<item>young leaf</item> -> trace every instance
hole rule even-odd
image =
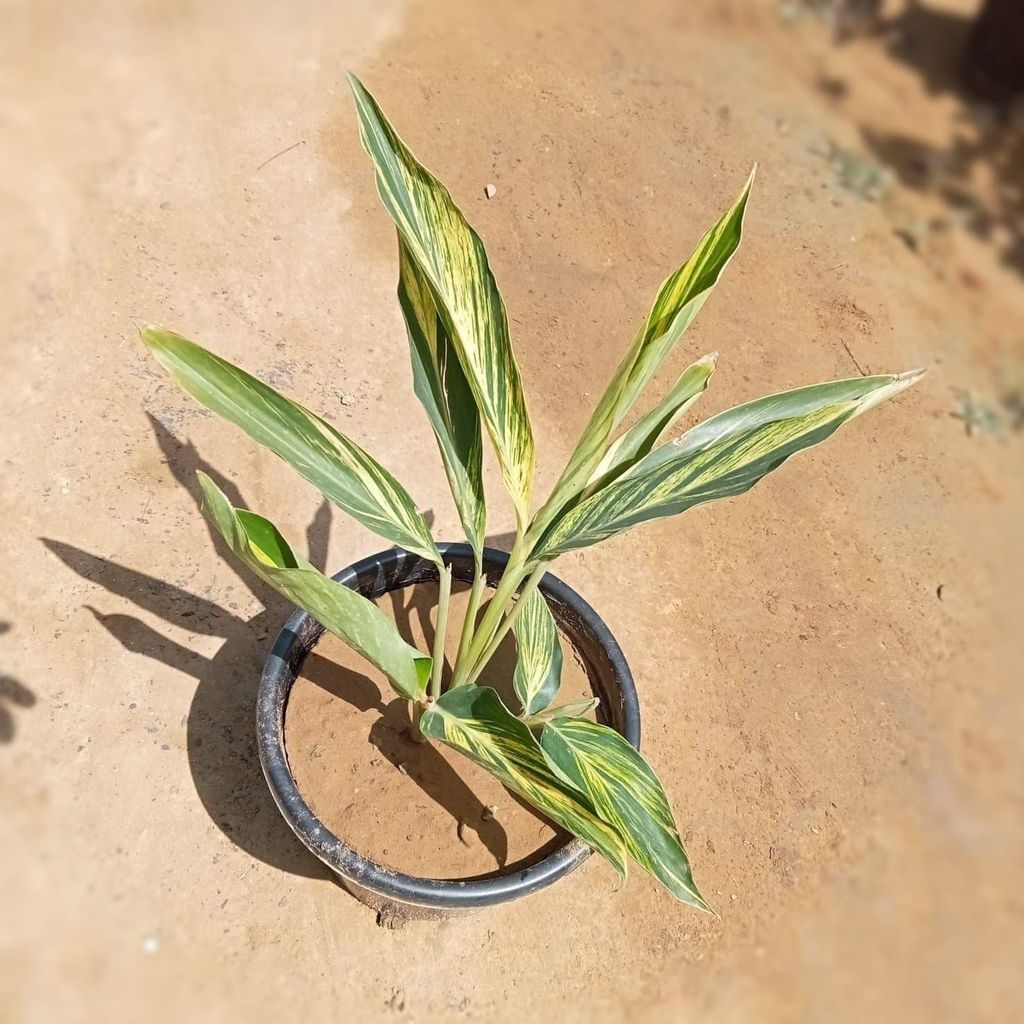
[[[698,891],[663,787],[645,760],[621,735],[609,727],[585,720],[561,718],[545,724],[540,743],[553,766],[588,799],[600,817],[620,834],[631,857],[660,881],[681,901],[710,912],[710,908]]]
[[[517,644],[518,658],[514,674],[514,688],[522,706],[524,715],[533,715],[546,709],[558,693],[561,681],[563,654],[556,624],[545,598],[538,589],[532,589],[524,599],[525,605],[516,620],[513,629]]]
[[[436,436],[449,482],[467,539],[476,552],[481,552],[484,542],[486,517],[481,467],[482,446],[479,414],[470,388],[446,330],[439,316],[427,282],[399,236],[400,272],[398,295],[407,326],[412,361],[414,389],[425,409]]]
[[[254,440],[273,451],[330,500],[368,528],[396,544],[439,564],[441,558],[426,524],[408,493],[375,459],[325,421],[256,378],[200,346],[173,333],[150,325],[140,329],[143,341],[182,388],[203,405],[239,427]]]
[[[466,684],[446,692],[421,716],[420,727],[423,734],[451,746],[490,771],[508,788],[521,796],[559,825],[581,838],[609,860],[621,876],[625,877],[626,857],[623,841],[617,831],[599,819],[585,797],[553,772],[538,742],[527,726],[509,712],[494,689]]]
[[[740,243],[744,213],[754,177],[753,171],[733,206],[702,238],[688,260],[663,283],[643,327],[632,343],[594,412],[574,452],[548,500],[536,516],[537,530],[542,532],[575,495],[581,492],[606,453],[610,437],[628,413],[640,393],[672,351],[711,293]]]
[[[684,370],[663,400],[614,442],[589,479],[584,496],[594,492],[629,469],[649,453],[686,412],[706,389],[717,362],[717,352],[705,356]]]
[[[452,199],[447,189],[418,161],[402,141],[369,92],[354,75],[348,75],[355,101],[363,146],[375,165],[378,194],[399,232],[408,255],[428,283],[444,327],[456,351],[495,449],[502,473],[521,522],[527,518],[535,458],[534,442],[521,381],[509,338],[507,315],[482,243]]]
[[[569,550],[588,546],[650,519],[677,514],[701,503],[743,493],[794,454],[826,440],[842,424],[911,386],[924,372],[914,371],[902,374],[857,378],[810,386],[760,399],[710,418],[676,440],[656,448],[620,477],[568,511],[538,544],[535,557],[545,561]]]
[[[595,708],[599,702],[599,698],[593,697],[553,707],[550,707],[526,718],[525,722],[530,729],[539,727],[548,722],[563,718],[576,718],[584,716]]]
[[[204,497],[203,510],[208,519],[215,525],[237,557],[251,570],[290,601],[313,616],[328,630],[337,635],[388,676],[399,696],[416,700],[424,695],[431,668],[431,658],[422,655],[402,638],[395,626],[373,602],[325,576],[293,552],[272,522],[250,511],[233,508],[225,496],[206,474],[198,472]]]

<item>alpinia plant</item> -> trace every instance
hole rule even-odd
[[[416,738],[448,744],[493,773],[503,784],[605,856],[623,876],[632,858],[682,901],[709,910],[695,884],[664,789],[642,756],[616,731],[583,717],[596,701],[557,705],[562,657],[557,628],[537,584],[557,556],[619,534],[634,525],[746,491],[792,455],[825,440],[843,424],[911,385],[921,372],[867,376],[799,388],[739,405],[677,435],[675,425],[708,386],[717,357],[706,355],[685,370],[658,404],[623,431],[621,425],[711,293],[738,245],[753,174],[730,210],[705,234],[688,260],[665,281],[548,499],[530,514],[536,446],[510,338],[506,312],[481,241],[441,183],[415,159],[363,85],[350,75],[364,147],[374,164],[379,195],[398,230],[399,297],[408,330],[414,387],[432,426],[476,568],[451,680],[443,687],[442,671],[451,575],[413,498],[380,463],[329,423],[254,377],[190,341],[152,325],[141,328],[144,342],[185,391],[278,455],[333,503],[388,540],[435,563],[440,577],[436,637],[432,653],[412,648],[376,604],[329,579],[296,554],[270,520],[233,506],[208,477],[201,475],[206,512],[242,563],[377,666],[411,707]],[[486,526],[481,468],[483,431],[490,437],[514,509],[517,532],[505,572],[485,608],[481,556]],[[514,684],[519,706],[510,709],[486,682],[489,660],[510,629],[519,649]]]

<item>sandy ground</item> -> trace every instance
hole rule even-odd
[[[943,196],[906,180],[875,205],[842,188],[811,140],[824,134],[848,147],[897,130],[936,146],[971,128],[959,98],[903,52],[868,38],[836,50],[818,24],[783,25],[774,2],[466,3],[436,0],[285,4],[8,0],[0,42],[0,300],[5,378],[0,821],[0,1018],[7,1022],[300,1020],[1007,1021],[1024,1017],[1019,955],[1024,823],[1021,693],[1022,438],[965,430],[953,388],[993,399],[1021,365],[1024,290],[1002,222],[986,237],[957,221],[917,253],[896,236],[903,216],[949,217]],[[620,891],[597,860],[541,896],[470,918],[384,930],[299,847],[275,812],[255,760],[252,717],[258,668],[286,610],[216,559],[194,501],[194,468],[208,465],[332,569],[380,546],[372,536],[328,511],[278,463],[178,395],[141,352],[128,317],[154,319],[207,343],[329,414],[404,480],[447,538],[458,530],[425,422],[415,411],[395,290],[394,234],[378,208],[342,79],[345,66],[361,73],[421,156],[444,177],[485,239],[508,305],[541,453],[540,490],[552,481],[659,282],[736,192],[754,159],[762,165],[743,249],[674,362],[717,348],[723,354],[704,412],[779,388],[856,373],[931,366],[926,382],[740,499],[700,510],[562,560],[557,571],[601,610],[629,656],[643,700],[646,754],[668,784],[702,888],[722,914],[718,921],[675,905],[637,872]],[[955,33],[971,4],[931,1],[920,10]],[[492,530],[508,530],[509,513],[495,501]]]

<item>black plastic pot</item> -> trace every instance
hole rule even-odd
[[[550,885],[582,864],[592,851],[583,841],[570,837],[548,857],[530,866],[480,879],[454,880],[420,878],[396,872],[361,855],[332,833],[312,812],[299,791],[289,767],[284,742],[284,719],[290,691],[302,664],[323,633],[323,627],[304,611],[292,615],[277,639],[262,676],[257,707],[257,731],[259,755],[269,787],[284,818],[307,848],[338,875],[347,889],[364,902],[380,911],[410,917],[481,908],[523,897]],[[577,593],[549,573],[540,585],[561,631],[572,644],[585,667],[595,694],[600,697],[600,717],[639,748],[640,714],[634,682],[621,649],[599,616]],[[373,599],[394,590],[438,579],[437,566],[402,549],[392,549],[357,562],[333,576],[341,584]],[[452,567],[454,580],[470,582],[473,571],[471,552],[467,544],[441,544],[440,549],[446,564]],[[486,548],[483,561],[489,585],[495,587],[509,555]]]

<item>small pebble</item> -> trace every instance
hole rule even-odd
[[[144,953],[150,954],[154,954],[158,951],[159,945],[157,938],[153,936],[146,936],[141,943],[141,948]]]
[[[492,184],[488,183],[484,189],[485,198],[489,199],[493,198],[496,194],[496,187]]]

